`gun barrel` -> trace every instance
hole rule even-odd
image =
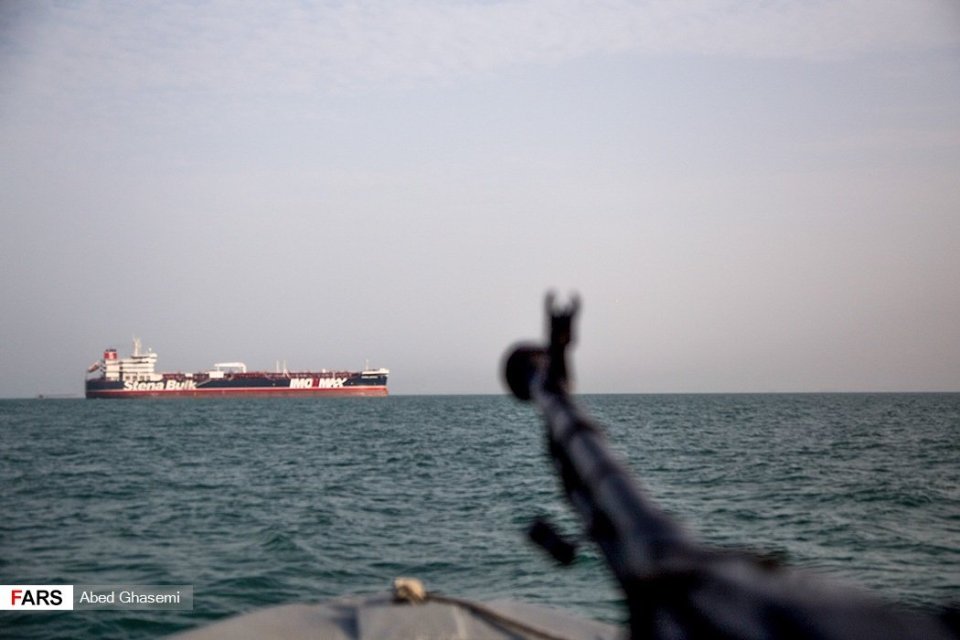
[[[619,582],[625,587],[635,581],[636,577],[653,573],[661,560],[693,552],[696,545],[692,539],[650,499],[640,489],[625,463],[616,456],[608,446],[601,427],[587,417],[564,391],[549,383],[549,365],[534,354],[534,362],[523,366],[532,374],[529,381],[530,399],[543,415],[547,428],[548,448],[568,498],[578,513],[591,537],[597,542]]]
[[[565,349],[573,342],[572,324],[580,303],[576,299],[567,309],[554,309],[552,296],[547,298],[549,345],[522,344],[514,348],[506,361],[505,380],[516,398],[535,404],[545,420],[548,449],[569,501],[580,516],[587,534],[599,547],[625,595],[630,617],[632,638],[802,638],[832,640],[855,638],[958,638],[957,611],[948,611],[939,617],[899,609],[860,591],[836,588],[802,572],[792,572],[755,554],[712,549],[696,541],[644,494],[626,466],[609,448],[601,428],[579,409],[568,394],[569,372]]]

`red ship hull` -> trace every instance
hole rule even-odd
[[[237,362],[215,364],[212,370],[194,373],[160,373],[155,371],[156,354],[151,351],[141,353],[139,340],[135,340],[133,354],[127,358],[119,358],[115,349],[105,350],[103,359],[88,369],[90,373],[99,372],[97,376],[87,378],[85,382],[86,397],[105,399],[166,398],[235,397],[375,397],[388,395],[387,382],[389,371],[383,368],[358,371],[306,371],[248,372],[245,364]]]
[[[86,398],[132,399],[137,398],[157,398],[180,397],[201,398],[234,397],[380,397],[389,395],[387,386],[376,386],[364,387],[358,386],[323,389],[257,388],[219,388],[180,390],[159,390],[139,391],[119,389],[115,390],[87,390]]]

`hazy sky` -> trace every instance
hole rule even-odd
[[[218,361],[244,360],[250,367],[272,369],[279,358],[292,369],[390,367],[393,393],[499,393],[499,360],[512,341],[541,336],[543,295],[550,288],[580,292],[584,305],[574,363],[583,392],[899,390],[960,390],[960,5],[954,0],[605,1],[213,2],[40,2],[0,1],[0,397],[81,391],[84,369],[110,345],[127,352],[133,334],[158,352],[160,370],[203,370]]]

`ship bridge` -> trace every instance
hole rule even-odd
[[[126,358],[118,359],[116,349],[109,349],[105,351],[102,366],[105,378],[109,380],[143,380],[154,381],[162,379],[162,375],[155,373],[155,367],[158,355],[150,349],[143,353],[140,338],[133,338],[133,354]]]

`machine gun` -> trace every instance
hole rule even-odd
[[[631,637],[635,639],[795,639],[842,640],[914,639],[933,640],[960,637],[959,611],[950,608],[938,616],[899,608],[861,591],[829,584],[817,576],[791,569],[768,557],[713,548],[699,542],[662,511],[641,489],[627,468],[608,448],[601,428],[578,408],[568,393],[570,378],[566,357],[567,349],[574,341],[573,322],[580,306],[576,297],[565,307],[557,306],[552,295],[547,296],[548,344],[522,344],[515,347],[506,360],[505,379],[515,397],[535,404],[545,419],[548,448],[567,498],[582,521],[587,536],[599,546],[624,595],[628,609]],[[574,549],[542,521],[532,527],[531,536],[562,562],[572,561]]]

